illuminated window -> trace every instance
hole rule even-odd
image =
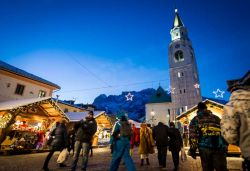
[[[17,84],[16,91],[15,89],[15,94],[22,95],[24,91],[25,86],[20,84]]]
[[[46,92],[42,90],[40,90],[38,96],[39,98],[44,97],[46,96]]]

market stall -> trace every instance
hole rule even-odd
[[[49,97],[45,97],[43,98],[39,98],[16,100],[0,103],[0,135],[1,151],[12,150],[43,149],[46,139],[46,135],[55,124],[58,121],[64,120],[69,121],[68,117],[64,114],[54,101]]]
[[[198,107],[197,105],[184,112],[180,115],[176,117],[176,120],[180,122],[182,124],[183,128],[183,133],[184,133],[183,137],[185,146],[187,145],[189,132],[188,131],[190,130],[188,130],[190,122],[197,114]],[[204,101],[203,101],[211,112],[215,115],[221,118],[223,114],[223,111],[224,105],[220,103],[207,99]],[[237,146],[230,144],[229,143],[228,149],[228,153],[233,154],[240,154],[240,148]]]
[[[110,118],[105,112],[106,111],[94,111],[94,117],[97,123],[97,131],[95,135],[94,136],[92,144],[94,146],[103,146],[108,144],[110,139],[110,135],[113,124]],[[65,114],[70,118],[69,128],[67,129],[71,129],[75,123],[86,117],[88,113],[88,111],[84,112],[69,112]]]

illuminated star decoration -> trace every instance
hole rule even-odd
[[[174,94],[174,92],[175,88],[171,88],[171,86],[169,86],[168,90],[167,88],[167,93],[170,94],[170,93]]]
[[[130,92],[125,96],[127,101],[133,101],[133,98],[134,94],[133,96]]]
[[[217,91],[213,91],[213,94],[215,94],[215,98],[220,98],[218,97],[223,98],[223,94],[226,92],[220,90],[220,89],[215,90]]]
[[[194,86],[197,90],[200,86],[197,82]]]

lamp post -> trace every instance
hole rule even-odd
[[[151,114],[151,119],[150,119],[152,122],[152,126],[154,126],[154,122],[155,118],[154,119],[155,113],[153,109],[150,114]]]

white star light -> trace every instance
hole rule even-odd
[[[196,83],[194,86],[196,89],[200,88],[200,85]]]
[[[170,93],[174,94],[174,92],[175,88],[171,88],[171,86],[169,86],[168,90],[167,88],[167,93],[170,94]]]
[[[133,101],[133,98],[134,94],[133,96],[130,92],[125,96],[127,101]]]
[[[217,91],[213,91],[213,94],[215,94],[215,98],[220,98],[218,97],[223,98],[223,94],[226,92],[220,90],[220,89],[215,90]]]

